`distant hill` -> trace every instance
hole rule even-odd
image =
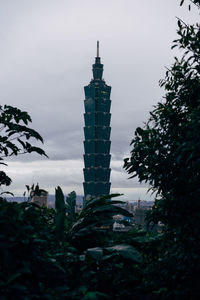
[[[16,202],[20,203],[26,201],[27,201],[27,197],[6,197],[7,201],[12,202]],[[50,207],[54,207],[55,203],[55,195],[50,195],[52,194],[48,195],[48,202]],[[154,201],[149,201],[141,200],[140,205],[141,206],[149,206],[151,207],[154,203]],[[78,205],[82,205],[83,201],[83,196],[81,195],[77,195],[76,204]],[[138,201],[137,200],[133,200],[131,201],[124,201],[127,202],[134,204],[132,205],[137,205],[138,203]]]
[[[6,201],[12,202],[16,202],[20,203],[26,201],[27,201],[27,197],[17,197],[13,196],[15,197],[4,197],[8,200]],[[48,195],[48,201],[50,205],[50,206],[54,206],[55,200],[55,195]],[[83,199],[82,201],[83,197],[84,196],[78,195],[77,196],[77,201],[76,199],[77,205],[82,205]]]

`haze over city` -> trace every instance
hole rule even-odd
[[[112,115],[111,124],[111,169],[111,192],[124,193],[124,199],[131,200],[143,199],[147,200],[151,197],[146,194],[148,187],[144,184],[139,184],[137,178],[128,180],[128,175],[123,169],[123,159],[128,156],[131,149],[130,145],[135,129],[147,120],[149,112],[164,95],[164,91],[159,87],[158,82],[165,74],[165,66],[171,66],[176,52],[171,50],[172,41],[176,38],[176,15],[187,23],[199,18],[193,11],[189,12],[184,6],[180,8],[178,1],[168,0],[157,0],[140,2],[133,0],[101,0],[68,1],[60,0],[56,1],[50,0],[36,1],[19,0],[15,2],[9,0],[0,2],[0,35],[1,39],[0,60],[0,91],[1,103],[15,106],[28,112],[31,116],[33,121],[31,126],[39,132],[44,139],[44,149],[50,159],[33,154],[9,158],[6,173],[14,180],[9,189],[17,196],[21,196],[25,189],[25,185],[39,182],[41,187],[53,194],[55,186],[60,185],[65,193],[75,190],[78,195],[83,195],[83,140],[84,86],[88,84],[92,77],[92,67],[96,53],[96,41],[100,40],[100,54],[104,69],[104,78],[107,84],[112,86],[111,98],[112,102],[111,111]]]

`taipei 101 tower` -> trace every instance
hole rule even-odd
[[[97,42],[97,55],[95,59],[95,63],[93,65],[93,78],[88,86],[84,87],[85,95],[84,105],[85,109],[84,118],[85,122],[84,133],[85,138],[84,145],[85,154],[84,155],[84,184],[83,182],[84,190],[84,199],[86,200],[91,197],[95,197],[103,195],[108,195],[110,191],[110,171],[111,173],[110,164],[110,158],[111,160],[110,149],[111,144],[110,135],[111,130],[110,123],[111,116],[110,111],[111,101],[110,99],[111,87],[106,85],[105,81],[102,79],[103,71],[103,65],[99,56],[99,42]]]

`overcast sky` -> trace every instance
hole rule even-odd
[[[100,40],[100,54],[104,68],[104,78],[107,84],[112,86],[111,98],[112,102],[111,111],[112,115],[111,124],[112,128],[111,139],[112,168],[111,177],[112,187],[111,192],[117,192],[124,193],[124,199],[135,200],[140,199],[149,199],[146,186],[140,184],[135,180],[128,180],[128,176],[123,169],[123,160],[129,153],[131,149],[129,145],[133,136],[136,127],[140,126],[148,119],[148,113],[157,102],[161,100],[165,92],[159,88],[158,81],[165,75],[165,66],[170,66],[176,53],[170,49],[172,42],[176,37],[176,30],[177,16],[190,23],[196,22],[199,17],[194,7],[189,13],[186,6],[180,7],[179,0],[147,0],[141,1],[128,0],[0,0],[0,94],[1,104],[9,104],[29,112],[34,122],[30,125],[44,137],[44,148],[50,159],[32,155],[28,155],[18,158],[11,158],[6,171],[13,180],[10,190],[17,195],[21,195],[25,189],[25,184],[39,183],[41,188],[45,188],[52,194],[57,185],[61,185],[65,193],[75,190],[79,194],[83,194],[83,140],[84,86],[88,84],[92,77],[92,66],[96,52],[96,41]]]

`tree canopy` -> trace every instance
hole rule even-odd
[[[165,88],[166,94],[163,100],[156,105],[154,110],[150,114],[150,118],[143,128],[137,128],[133,139],[131,143],[132,149],[130,158],[125,159],[124,167],[132,177],[138,176],[140,182],[148,182],[152,190],[156,194],[157,198],[154,208],[154,217],[165,224],[172,227],[182,225],[187,222],[189,223],[199,219],[200,201],[199,202],[200,194],[200,131],[200,24],[188,25],[178,19],[178,38],[173,43],[172,48],[177,47],[182,50],[183,56],[180,58],[175,57],[175,61],[171,68],[167,70],[165,79],[160,81],[160,86]],[[195,1],[196,4],[200,2]]]
[[[152,288],[159,299],[198,299],[200,295],[199,283],[200,277],[200,239],[199,235],[200,223],[200,24],[190,25],[185,24],[182,20],[178,19],[178,37],[173,43],[172,48],[178,47],[183,55],[179,58],[175,57],[175,61],[171,68],[167,69],[165,79],[160,81],[160,86],[165,89],[165,97],[155,107],[143,128],[137,128],[131,144],[132,148],[130,156],[124,160],[124,167],[132,178],[137,176],[140,182],[147,182],[156,198],[152,211],[148,215],[148,220],[156,223],[160,221],[163,226],[162,244],[158,252],[158,258],[151,260],[147,268],[147,285]],[[192,1],[198,10],[200,9],[200,1]]]

